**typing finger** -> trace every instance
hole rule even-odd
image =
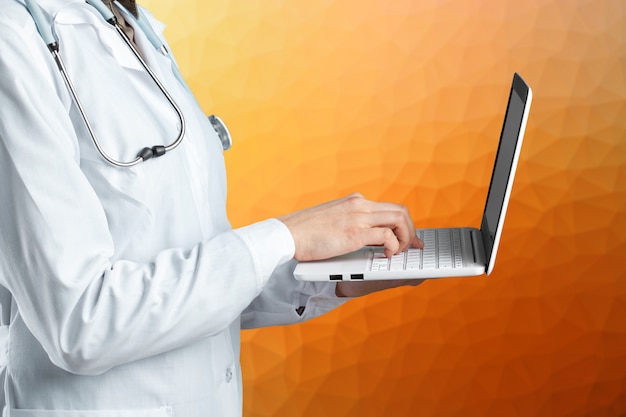
[[[407,241],[402,240],[402,244],[407,243],[405,247],[403,244],[403,250],[409,247],[407,246],[421,247],[421,243],[415,234],[415,227],[408,210],[406,206],[392,203],[382,202],[377,202],[367,201],[368,207],[367,205],[366,209],[371,212],[386,211],[401,212],[406,223],[407,230],[410,231],[410,234]]]
[[[367,228],[361,229],[361,238],[363,242],[368,242],[363,245],[381,245],[385,247],[385,256],[390,257],[398,252],[400,245],[395,233],[389,228],[385,227],[375,227],[371,228]]]

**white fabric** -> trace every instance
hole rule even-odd
[[[296,282],[292,277],[294,244],[287,228],[275,218],[232,231],[225,212],[226,194],[225,170],[220,141],[193,97],[173,76],[170,60],[156,53],[137,27],[137,41],[147,60],[184,112],[188,131],[181,146],[165,156],[130,168],[117,168],[104,161],[95,148],[60,75],[22,2],[9,0],[0,8],[0,251],[0,284],[9,290],[16,306],[7,335],[6,416],[146,417],[151,416],[241,416],[241,381],[239,362],[239,328],[298,322],[325,312],[343,302],[334,297],[334,285]],[[83,0],[41,0],[41,4],[59,39],[65,64],[105,150],[116,159],[131,160],[140,148],[173,142],[178,130],[176,114],[110,26]],[[303,317],[295,310],[304,301],[307,305]],[[164,26],[150,18],[159,34]]]

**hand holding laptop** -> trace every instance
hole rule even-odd
[[[426,281],[425,279],[398,279],[396,280],[374,280],[352,281],[341,281],[336,283],[336,288],[335,292],[338,297],[359,297],[380,291],[398,287],[411,286],[416,286]]]
[[[366,199],[360,194],[356,193],[346,197],[293,213],[279,218],[289,229],[294,239],[296,249],[294,258],[299,261],[308,261],[325,259],[349,253],[368,245],[380,245],[385,247],[385,256],[390,257],[403,251],[410,247],[422,248],[423,244],[416,235],[414,225],[406,207],[391,203],[374,202]]]

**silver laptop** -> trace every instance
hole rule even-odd
[[[513,79],[488,193],[480,228],[467,227],[424,229],[416,229],[416,233],[424,241],[424,249],[410,249],[388,259],[383,253],[383,247],[369,246],[348,254],[322,261],[298,262],[294,274],[297,279],[305,281],[334,281],[436,278],[481,275],[485,273],[489,275],[493,270],[504,223],[508,202],[519,157],[532,97],[532,90],[516,72]]]

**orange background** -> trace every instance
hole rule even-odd
[[[407,204],[418,226],[479,225],[513,71],[519,72],[533,88],[534,100],[495,271],[491,277],[433,280],[415,288],[393,290],[352,301],[325,316],[300,325],[243,332],[244,416],[626,416],[626,11],[622,0],[437,1],[431,0],[272,0],[256,1],[140,0],[169,26],[165,31],[185,76],[207,114],[216,113],[227,122],[234,137],[234,146],[227,154],[230,219],[236,227],[358,191],[370,198]]]

